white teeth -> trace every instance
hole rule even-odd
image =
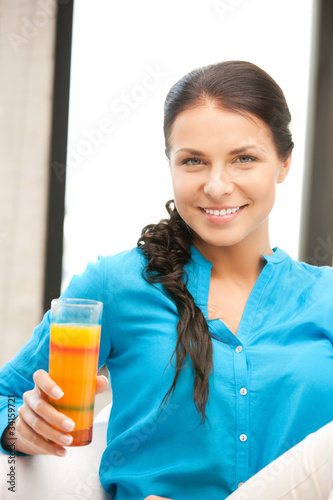
[[[204,209],[206,213],[213,215],[219,216],[223,216],[232,213],[234,213],[240,209],[240,207],[236,207],[238,208],[234,208],[225,210],[226,209],[218,210]]]

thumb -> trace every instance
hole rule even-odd
[[[96,381],[96,394],[102,393],[106,388],[108,384],[108,378],[103,375],[99,375],[101,376],[97,376]]]

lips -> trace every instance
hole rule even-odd
[[[236,207],[226,207],[222,208],[218,207],[206,208],[200,208],[200,210],[208,221],[215,223],[224,224],[237,218],[247,205],[243,205]]]

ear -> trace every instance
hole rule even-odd
[[[287,160],[282,163],[280,169],[279,176],[278,174],[277,182],[278,184],[283,182],[287,176],[289,172],[291,164],[292,156],[292,154],[291,153]]]

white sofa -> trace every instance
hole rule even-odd
[[[111,500],[112,496],[106,493],[101,485],[98,474],[101,456],[106,447],[106,434],[108,420],[112,404],[108,404],[96,417],[94,423],[92,444],[84,447],[68,447],[66,457],[58,457],[49,455],[27,456],[15,456],[15,493],[9,490],[10,485],[6,482],[10,479],[7,475],[10,471],[10,465],[8,461],[8,456],[0,451],[0,500],[91,500]]]
[[[101,456],[106,446],[106,435],[108,419],[111,409],[111,403],[99,413],[94,421],[93,438],[92,442],[89,446],[68,448],[67,456],[60,458],[53,456],[24,456],[16,457],[15,470],[15,493],[8,491],[7,476],[9,472],[8,455],[0,452],[0,500],[112,500],[112,496],[106,493],[100,484],[98,472]],[[333,500],[333,420],[288,451],[250,479],[227,499],[229,500]]]

